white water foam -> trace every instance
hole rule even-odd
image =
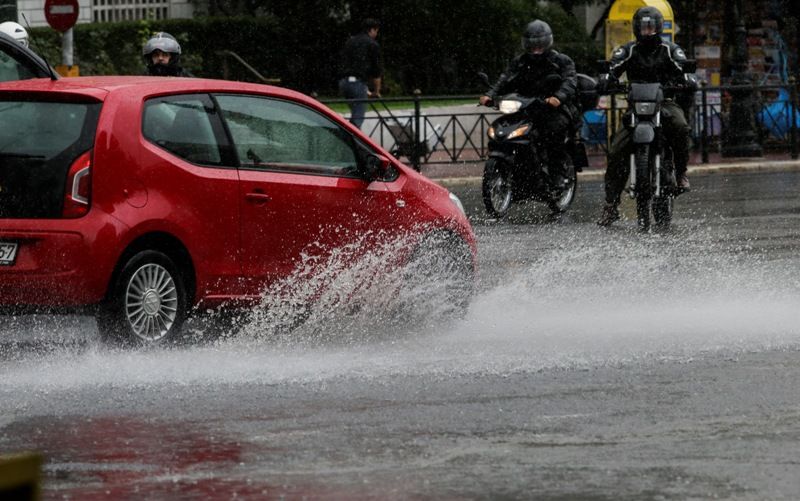
[[[435,302],[438,292],[413,287],[401,299],[426,307],[425,314],[408,317],[396,314],[387,300],[400,277],[374,265],[387,262],[387,254],[376,252],[353,265],[344,254],[336,254],[323,264],[310,259],[291,280],[279,285],[288,296],[266,294],[262,306],[256,309],[242,333],[210,345],[171,350],[111,351],[92,341],[87,348],[58,350],[43,354],[31,353],[3,362],[0,372],[0,390],[17,391],[28,389],[47,391],[95,386],[204,385],[247,383],[276,384],[315,382],[341,377],[376,377],[429,374],[434,376],[499,374],[556,369],[585,368],[611,364],[654,363],[665,360],[687,361],[710,354],[794,348],[800,340],[800,273],[795,262],[770,261],[748,247],[710,249],[707,241],[637,237],[615,239],[573,233],[505,276],[500,285],[479,290],[463,319],[441,322],[436,312],[447,306]],[[309,296],[319,299],[311,310],[298,305]],[[323,295],[318,292],[319,283],[329,288]]]

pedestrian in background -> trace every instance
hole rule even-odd
[[[372,97],[381,98],[382,71],[383,72],[379,45],[376,41],[381,23],[375,19],[369,18],[362,21],[362,32],[349,38],[342,51],[341,58],[341,70],[339,84],[340,93],[347,99],[360,100],[348,103],[351,111],[350,122],[360,129],[364,119],[367,104],[365,100]]]

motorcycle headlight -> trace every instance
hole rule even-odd
[[[452,192],[448,194],[451,201],[460,211],[460,212],[466,216],[466,213],[462,203],[458,197],[454,194]]]
[[[489,127],[487,131],[487,134],[490,139],[494,139],[495,137],[495,131],[494,127]]]
[[[516,100],[501,100],[499,106],[499,111],[504,114],[509,114],[518,112],[520,110],[522,103]]]
[[[513,139],[522,136],[527,133],[530,128],[530,125],[525,125],[516,129],[509,134],[507,139]]]
[[[634,106],[636,114],[641,115],[651,115],[655,113],[656,107],[656,103],[652,102],[635,102]]]

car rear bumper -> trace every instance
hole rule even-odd
[[[91,215],[75,220],[5,220],[0,223],[0,242],[16,242],[18,247],[15,261],[10,265],[0,265],[0,309],[41,307],[45,309],[55,307],[77,307],[98,303],[103,299],[113,269],[115,244],[119,229],[113,224]]]

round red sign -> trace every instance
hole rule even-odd
[[[78,17],[79,7],[78,0],[46,0],[44,8],[45,13],[45,17],[49,25],[57,31],[64,32],[73,27],[76,22]]]

